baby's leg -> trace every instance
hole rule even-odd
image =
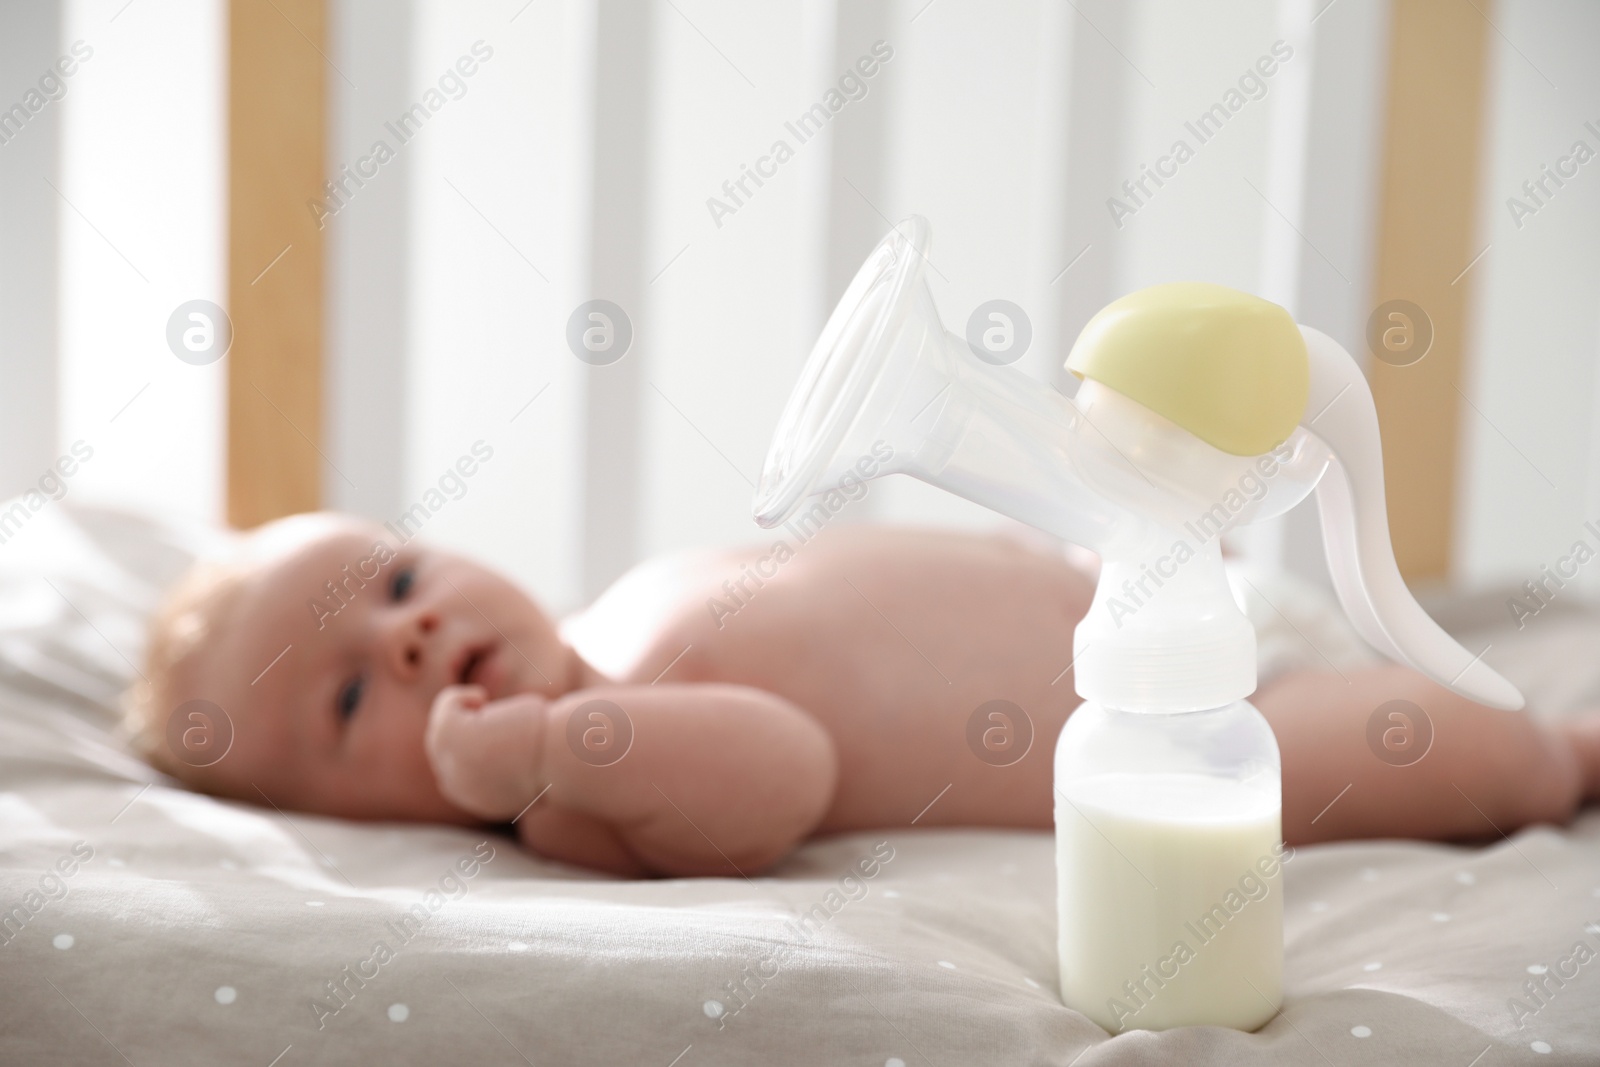
[[[1283,833],[1290,844],[1349,838],[1400,837],[1446,840],[1493,839],[1533,822],[1567,822],[1586,796],[1600,795],[1600,730],[1591,717],[1557,728],[1536,722],[1525,713],[1488,709],[1456,695],[1407,668],[1389,665],[1344,672],[1300,671],[1283,676],[1252,698],[1274,729],[1283,756]],[[1403,704],[1377,711],[1394,700],[1422,709],[1420,716]],[[1420,742],[1431,725],[1431,742],[1423,754]]]

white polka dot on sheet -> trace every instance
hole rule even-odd
[[[69,933],[60,933],[53,938],[52,943],[57,950],[66,950],[72,948],[75,943],[75,937]]]
[[[409,1007],[403,1003],[394,1003],[389,1006],[387,1010],[387,1015],[390,1021],[396,1023],[400,1023],[404,1022],[408,1019],[410,1014]]]
[[[1549,1054],[1552,1050],[1552,1046],[1546,1042],[1538,1040],[1531,1042],[1530,1048],[1535,1052],[1541,1054]]]
[[[1541,964],[1534,964],[1526,967],[1527,974],[1540,975],[1546,973],[1549,968],[1545,965]]]
[[[1374,972],[1382,969],[1383,965],[1381,962],[1374,961],[1368,963],[1363,966],[1363,970],[1367,972]]]
[[[221,1005],[229,1005],[235,1002],[237,998],[237,992],[235,988],[231,986],[225,985],[217,988],[214,993],[214,997],[217,1003]]]
[[[508,943],[508,948],[514,952],[521,952],[526,950],[528,946],[525,942],[519,941],[512,941]]]
[[[1365,1038],[1371,1036],[1372,1030],[1368,1027],[1364,1025],[1358,1025],[1351,1028],[1351,1034],[1358,1038]]]
[[[1474,884],[1476,880],[1474,875],[1471,872],[1465,871],[1456,872],[1455,881],[1463,885],[1470,885]]]
[[[713,1000],[706,1000],[703,1005],[703,1009],[704,1013],[708,1018],[715,1019],[721,1018],[725,1012],[725,1008],[719,1001]]]
[[[946,969],[956,969],[956,965],[952,962],[944,960],[941,960],[937,962],[939,966]]]
[[[1448,913],[1440,912],[1434,912],[1430,917],[1434,922],[1439,923],[1448,922],[1451,917]]]

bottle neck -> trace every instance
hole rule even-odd
[[[1092,607],[1074,631],[1075,686],[1079,694],[1106,707],[1140,712],[1182,712],[1217,708],[1247,697],[1256,687],[1255,632],[1236,603],[1225,574],[1218,537],[1201,540],[1190,530],[1173,531],[1166,548],[1139,559],[1104,559]]]

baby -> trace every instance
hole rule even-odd
[[[522,843],[542,856],[622,875],[748,875],[769,867],[810,835],[904,825],[1049,828],[1054,742],[1073,706],[1072,629],[1090,605],[1094,579],[1059,554],[1003,537],[867,526],[829,529],[775,560],[771,547],[668,557],[641,564],[559,628],[520,588],[492,570],[443,549],[392,543],[380,527],[326,512],[281,519],[247,535],[229,557],[194,568],[153,622],[147,669],[129,712],[148,759],[197,788],[254,802],[353,818],[512,824]],[[1401,666],[1293,671],[1272,679],[1251,698],[1273,725],[1283,756],[1283,831],[1290,844],[1351,837],[1493,838],[1533,821],[1563,822],[1600,790],[1600,716],[1553,727],[1470,703]],[[1377,758],[1365,739],[1372,710],[1395,698],[1419,704],[1434,725],[1433,746],[1420,761],[1399,768]],[[188,700],[207,700],[224,711],[233,739],[219,760],[190,759],[171,720]],[[1015,747],[999,759],[968,739],[995,725]],[[1021,708],[993,719],[979,709],[995,700]]]

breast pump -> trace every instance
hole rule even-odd
[[[806,499],[859,476],[863,456],[877,459],[877,475],[908,474],[1098,553],[1103,566],[1092,606],[1075,630],[1072,654],[1076,692],[1084,699],[1063,728],[1055,753],[1060,988],[1063,1001],[1112,1031],[1209,1024],[1254,1030],[1276,1014],[1282,1001],[1281,783],[1279,750],[1267,722],[1246,699],[1256,688],[1255,633],[1229,590],[1219,536],[1233,526],[1281,515],[1315,490],[1334,589],[1353,625],[1375,649],[1475,701],[1508,711],[1523,706],[1517,689],[1442,631],[1412,598],[1394,563],[1386,516],[1378,425],[1371,393],[1358,366],[1338,343],[1265,300],[1217,285],[1181,282],[1135,292],[1108,305],[1084,327],[1065,364],[1082,382],[1072,399],[1014,369],[982,360],[941,324],[925,277],[931,229],[912,216],[875,247],[826,323],[778,424],[755,499],[755,520],[769,529],[788,519]]]

